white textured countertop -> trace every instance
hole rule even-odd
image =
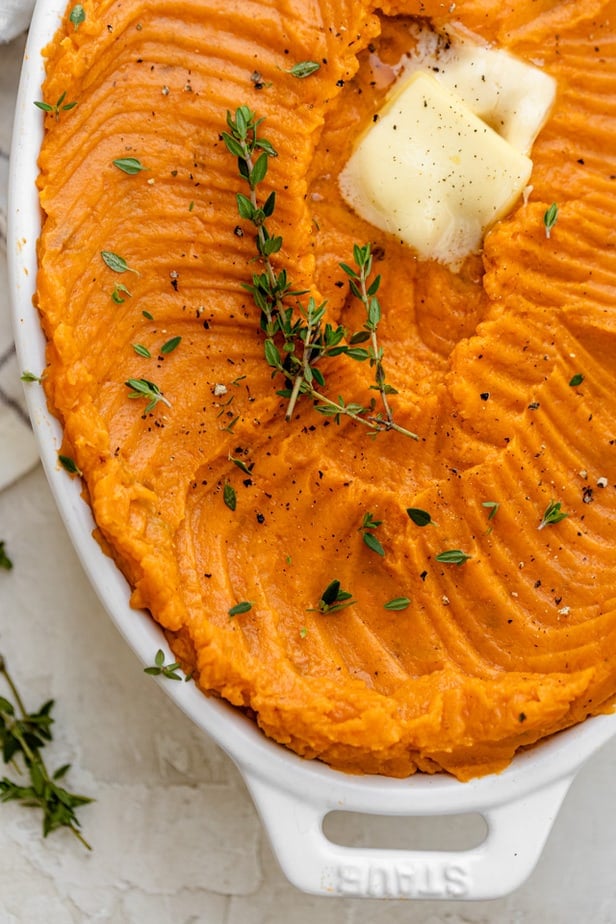
[[[0,924],[72,924],[76,922],[250,924],[390,924],[485,924],[614,924],[616,920],[616,740],[578,775],[559,815],[538,866],[526,885],[506,899],[487,903],[382,901],[314,898],[297,892],[282,876],[240,776],[231,761],[180,712],[141,667],[100,606],[83,573],[54,506],[40,466],[0,493],[0,535],[14,564],[12,571],[0,571],[0,647],[31,709],[51,697],[56,700],[54,741],[47,749],[52,767],[71,762],[68,786],[97,800],[79,810],[84,833],[94,848],[90,854],[65,830],[42,840],[37,813],[11,804],[0,805]],[[0,167],[8,152],[11,116],[23,40],[0,48]],[[339,828],[351,842],[372,844],[378,834],[381,847],[400,842],[414,846],[412,822],[402,835],[399,820],[347,818]],[[4,260],[0,253],[0,300],[6,291]],[[425,821],[419,828],[424,842],[435,840]],[[457,821],[452,827],[459,836],[465,824]]]

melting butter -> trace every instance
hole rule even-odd
[[[411,246],[421,258],[438,260],[456,269],[470,253],[480,250],[487,229],[511,210],[528,184],[533,169],[528,153],[553,104],[556,84],[550,76],[504,52],[464,40],[447,45],[447,54],[418,55],[407,62],[376,120],[361,137],[340,178],[340,189],[347,202],[361,217]]]

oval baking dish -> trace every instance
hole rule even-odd
[[[324,895],[397,898],[488,899],[513,891],[530,873],[539,856],[551,826],[576,772],[616,731],[616,716],[599,716],[555,736],[518,755],[504,772],[463,783],[445,775],[416,776],[405,780],[372,776],[351,776],[297,756],[264,737],[249,719],[217,698],[207,698],[191,684],[165,684],[165,690],[183,710],[229,754],[243,774],[286,875],[298,888]],[[36,371],[45,367],[45,342],[32,301],[37,271],[36,243],[40,229],[40,213],[36,186],[37,158],[42,136],[41,114],[32,104],[39,97],[44,68],[42,50],[54,33],[65,6],[64,0],[43,0],[37,4],[27,46],[17,106],[10,170],[8,250],[10,288],[16,342],[21,368]],[[110,558],[106,557],[92,536],[93,520],[77,479],[69,479],[59,468],[57,459],[62,439],[59,423],[48,411],[42,388],[28,387],[27,400],[42,459],[53,494],[84,569],[115,624],[144,664],[151,662],[152,651],[160,647],[171,657],[160,631],[146,614],[130,608],[128,585]],[[323,820],[330,811],[341,811],[409,817],[481,813],[489,830],[481,846],[458,852],[355,849],[334,844],[323,834]]]

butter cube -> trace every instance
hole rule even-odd
[[[425,69],[432,68],[435,77],[459,97],[469,109],[492,127],[515,148],[528,155],[539,132],[547,120],[554,103],[556,94],[556,81],[550,75],[503,50],[476,44],[470,41],[462,39],[451,43],[448,53],[423,64]]]
[[[360,216],[382,230],[392,233],[412,247],[423,258],[436,260],[456,267],[471,253],[480,249],[485,232],[494,222],[508,213],[528,183],[532,169],[532,161],[516,149],[479,118],[454,94],[428,73],[418,72],[411,75],[387,101],[376,122],[363,135],[340,177],[341,192],[349,204]]]

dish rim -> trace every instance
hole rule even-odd
[[[616,733],[616,715],[598,715],[518,753],[504,771],[463,782],[445,774],[419,774],[403,779],[375,775],[355,776],[334,769],[318,761],[303,759],[264,735],[253,722],[221,699],[203,694],[194,684],[159,681],[174,702],[244,770],[298,795],[316,790],[327,796],[328,804],[371,813],[427,815],[481,811],[516,800],[566,777],[572,777],[586,761]],[[9,204],[7,244],[9,295],[17,353],[21,369],[38,373],[45,368],[45,340],[32,299],[36,284],[36,243],[40,230],[40,210],[36,185],[38,152],[42,138],[43,115],[33,104],[39,97],[44,68],[42,50],[53,36],[67,5],[65,0],[37,0],[27,43],[16,105],[9,173]],[[26,385],[26,399],[45,473],[65,527],[88,578],[107,613],[144,666],[152,662],[152,654],[160,647],[172,658],[162,632],[149,615],[129,607],[129,586],[112,559],[106,556],[92,535],[94,523],[90,509],[82,498],[79,479],[68,477],[57,461],[63,433],[59,423],[48,410],[43,389],[36,384]]]

